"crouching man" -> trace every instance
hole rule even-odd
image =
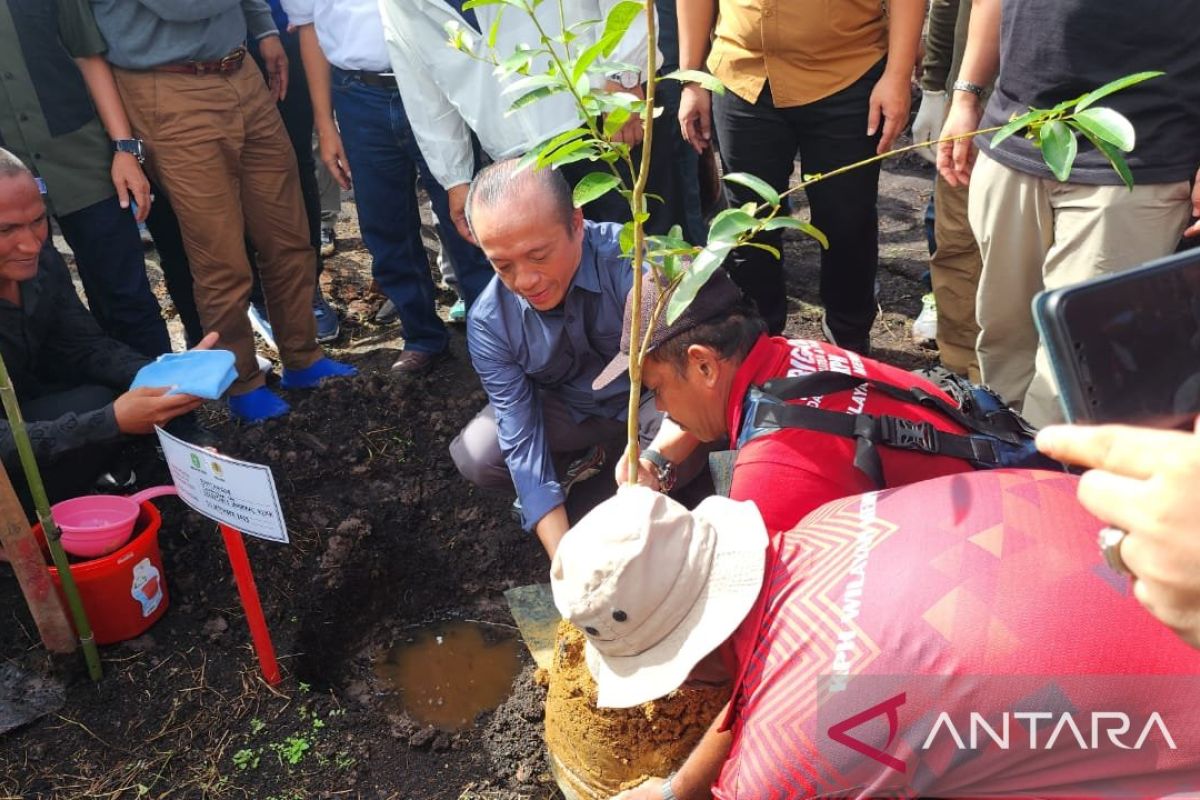
[[[695,453],[700,444],[728,439],[737,449],[727,494],[734,499],[754,501],[771,531],[788,530],[810,511],[828,501],[886,486],[893,487],[974,468],[961,456],[891,446],[878,426],[864,433],[879,433],[878,441],[866,442],[855,436],[858,418],[886,416],[919,426],[940,443],[947,439],[939,434],[964,434],[965,428],[939,409],[899,395],[917,390],[949,406],[957,405],[943,391],[914,374],[823,342],[768,337],[766,323],[742,298],[741,292],[723,269],[717,269],[686,310],[672,325],[660,319],[651,337],[642,370],[643,383],[667,418],[648,450],[642,452],[638,482],[657,489],[661,476]],[[788,415],[804,415],[797,421],[768,408],[756,419],[755,391],[774,379],[807,377],[823,383],[790,400]],[[645,331],[660,291],[654,280],[643,282],[641,329]],[[596,382],[598,387],[627,369],[629,344],[626,338],[619,354]],[[628,474],[623,461],[617,468],[617,482],[624,482]]]
[[[1200,712],[1194,701],[1200,656],[1139,606],[1122,577],[1108,568],[1094,541],[1100,523],[1074,501],[1074,476],[1034,470],[994,470],[947,477],[825,504],[790,531],[771,537],[753,504],[709,497],[692,512],[645,487],[624,487],[566,534],[552,564],[551,581],[557,608],[587,635],[586,653],[601,707],[629,707],[653,700],[691,680],[732,683],[732,700],[679,771],[622,794],[621,800],[802,797],[1189,796],[1200,783]]]
[[[196,409],[203,400],[187,394],[167,395],[168,387],[127,390],[135,375],[150,359],[103,333],[95,319],[81,303],[62,258],[48,243],[47,211],[32,174],[14,155],[0,148],[0,348],[17,396],[51,503],[87,492],[98,476],[105,472],[124,438],[131,434],[145,434]],[[0,457],[27,511],[33,508],[25,485],[11,428],[0,418]],[[214,332],[200,342],[199,349],[211,348],[218,338]]]
[[[476,175],[467,199],[468,223],[496,274],[468,312],[467,339],[472,362],[490,402],[451,443],[450,454],[463,477],[484,488],[516,489],[524,527],[535,531],[551,557],[568,527],[564,488],[551,457],[624,439],[629,401],[629,377],[618,377],[595,390],[592,384],[620,347],[625,301],[633,283],[633,271],[619,244],[620,225],[587,222],[573,204],[570,186],[556,170],[517,169],[517,159],[496,162]],[[662,417],[648,397],[640,406],[638,424],[643,444],[656,434]],[[680,469],[679,485],[700,471],[700,458]]]

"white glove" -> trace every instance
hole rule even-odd
[[[923,91],[921,100],[912,127],[912,137],[914,144],[933,140],[938,138],[945,120],[948,103],[946,91]],[[936,163],[937,156],[936,147],[924,147],[915,151],[931,163]]]

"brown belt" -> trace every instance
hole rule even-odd
[[[173,73],[198,75],[211,74],[230,74],[239,70],[242,66],[246,56],[246,51],[245,47],[240,47],[219,60],[205,61],[189,61],[163,65],[153,68],[157,71]]]

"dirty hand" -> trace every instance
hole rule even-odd
[[[951,187],[968,186],[977,151],[971,137],[949,142],[940,142],[937,148],[937,163],[938,171]],[[968,92],[956,92],[939,138],[958,136],[977,130],[982,116],[982,109],[979,98]]]
[[[1192,197],[1192,217],[1198,220],[1185,230],[1184,236],[1190,238],[1200,236],[1200,170],[1197,171],[1196,182],[1193,186]]]
[[[697,83],[685,83],[682,88],[681,100],[678,116],[682,137],[700,154],[711,145],[711,132],[712,120],[710,92]]]
[[[1193,434],[1120,425],[1082,426],[1049,426],[1037,435],[1038,448],[1053,458],[1093,468],[1080,479],[1077,494],[1082,505],[1106,523],[1128,532],[1118,548],[1122,559],[1133,575],[1133,594],[1150,612],[1192,646],[1200,649],[1200,495],[1195,491],[1200,479],[1200,419]]]
[[[656,471],[652,463],[645,459],[639,459],[638,468],[637,485],[645,486],[659,492],[660,486]],[[623,452],[615,471],[615,479],[618,486],[628,484],[628,466],[627,453]]]
[[[922,97],[912,127],[912,137],[914,144],[931,141],[937,138],[946,117],[947,101],[946,91],[926,91],[922,91]],[[937,155],[933,146],[918,148],[917,154],[936,165]]]
[[[327,125],[323,125],[318,131],[320,157],[332,177],[343,190],[349,190],[351,186],[351,172],[340,135],[331,118]]]
[[[129,153],[119,152],[114,154],[111,170],[111,179],[117,193],[121,208],[125,209],[129,208],[131,199],[137,205],[136,221],[140,223],[144,222],[150,210],[151,202],[149,183],[136,157]]]
[[[660,778],[651,778],[632,789],[626,790],[614,796],[611,800],[661,800],[664,796],[662,789],[664,780]]]
[[[268,77],[268,82],[271,95],[276,102],[282,102],[286,96],[288,85],[288,60],[279,36],[274,33],[258,40],[259,53],[264,63]]]
[[[174,418],[194,410],[202,404],[202,398],[186,394],[166,395],[170,387],[140,387],[126,392],[118,397],[113,404],[114,413],[119,430],[126,434],[148,434],[154,431],[155,426],[162,426]]]
[[[463,183],[450,187],[447,191],[448,203],[451,220],[459,234],[462,238],[471,243],[477,245],[476,241],[470,230],[465,211],[466,200],[469,189],[469,183]]]
[[[640,115],[634,113],[612,137],[613,141],[625,143],[631,147],[635,147],[641,143],[644,137],[644,129]],[[606,91],[611,94],[621,92],[634,95],[641,99],[645,98],[644,90],[640,85],[631,89],[626,89],[616,82],[609,80],[606,84]]]
[[[890,150],[894,141],[907,122],[911,103],[911,85],[909,75],[892,76],[886,71],[875,85],[870,95],[867,136],[874,136],[882,128],[881,138],[877,147],[877,153],[881,154]]]

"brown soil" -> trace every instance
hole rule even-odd
[[[547,562],[535,538],[523,533],[509,515],[510,497],[482,495],[459,478],[445,451],[452,436],[485,402],[457,332],[452,358],[425,378],[395,377],[387,371],[400,345],[396,329],[366,322],[379,300],[368,295],[367,259],[352,223],[341,224],[341,253],[328,262],[325,282],[335,304],[347,313],[342,336],[330,351],[357,364],[363,374],[312,393],[289,393],[293,415],[258,428],[235,427],[215,408],[208,412],[230,454],[272,466],[293,541],[288,546],[249,540],[250,557],[285,679],[270,688],[261,679],[222,545],[213,525],[170,499],[158,503],[164,514],[162,543],[171,607],[160,622],[139,640],[101,649],[106,677],[92,685],[79,658],[51,659],[44,654],[10,571],[0,564],[0,657],[31,671],[54,673],[67,683],[66,703],[59,712],[0,737],[0,798],[249,798],[275,800],[310,798],[550,797],[556,793],[542,747],[544,689],[535,683],[529,658],[508,700],[469,730],[452,734],[421,726],[389,705],[371,670],[371,659],[425,622],[466,618],[511,625],[503,590],[546,579]],[[929,364],[934,354],[911,346],[907,329],[925,291],[917,280],[927,261],[921,218],[933,174],[922,162],[904,161],[884,172],[881,203],[881,317],[875,332],[876,356],[910,368]],[[819,337],[814,244],[788,239],[792,335]],[[167,476],[150,448],[142,448],[136,469],[147,486]]]
[[[562,785],[581,800],[601,800],[653,777],[664,777],[681,765],[729,698],[728,689],[680,689],[659,700],[629,709],[597,709],[596,686],[584,658],[584,634],[564,621],[559,628],[554,658],[548,678],[549,689],[546,704],[546,741],[551,762]]]

